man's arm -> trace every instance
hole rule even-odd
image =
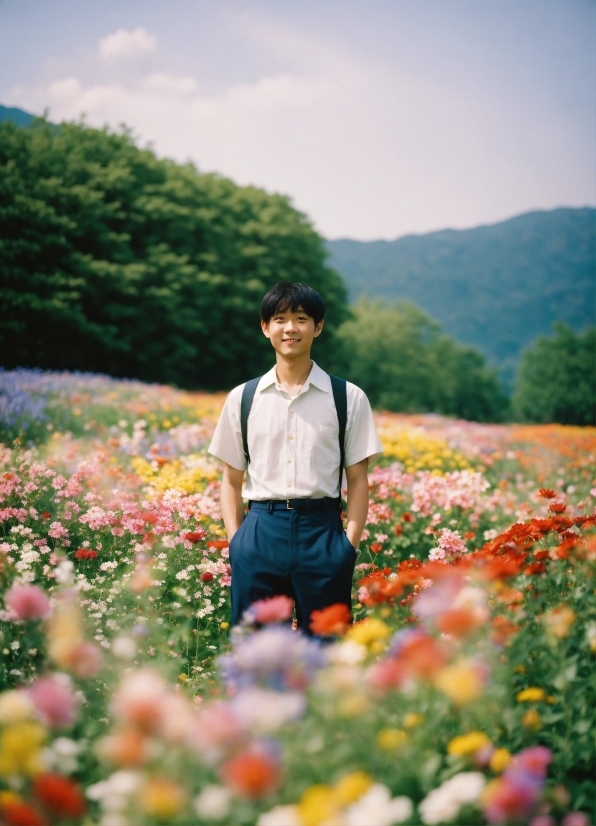
[[[347,525],[346,534],[353,547],[358,548],[367,518],[369,498],[368,477],[368,458],[346,468],[346,474],[348,490],[347,507]]]
[[[244,470],[239,470],[224,462],[224,471],[220,489],[220,505],[229,543],[244,519],[244,508],[242,498],[242,489],[244,474]]]

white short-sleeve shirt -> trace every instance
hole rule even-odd
[[[243,492],[243,498],[258,501],[273,499],[336,497],[340,495],[339,474],[340,455],[339,440],[339,425],[329,376],[313,362],[311,372],[299,393],[293,398],[278,384],[275,366],[259,380],[248,420],[248,447],[251,460]],[[361,389],[347,381],[347,416],[344,464],[348,467],[366,458],[373,458],[383,453],[369,402]],[[225,403],[208,451],[236,469],[247,470],[247,464],[243,449],[240,416],[241,397],[244,384],[231,391]]]

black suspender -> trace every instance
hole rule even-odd
[[[345,459],[345,439],[347,420],[347,384],[345,380],[337,377],[330,374],[333,395],[338,418],[339,428],[340,465],[339,468],[339,496],[341,497],[342,482]]]
[[[249,415],[258,383],[261,377],[257,377],[246,382],[243,389],[241,400],[241,409],[240,413],[243,448],[247,464],[250,464],[250,458],[248,444],[247,428]]]
[[[340,497],[345,459],[345,438],[347,422],[347,382],[343,379],[329,375],[339,424],[339,437],[340,456],[339,477]],[[248,419],[258,383],[261,377],[257,377],[247,382],[243,387],[240,413],[243,448],[247,463],[250,464],[250,456],[248,446]]]

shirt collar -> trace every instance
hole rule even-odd
[[[302,388],[301,392],[305,392],[311,384],[323,391],[329,392],[331,384],[328,374],[319,367],[313,360],[310,373]],[[272,385],[277,385],[277,381],[276,366],[274,365],[268,372],[261,377],[257,387],[257,392],[261,392]]]

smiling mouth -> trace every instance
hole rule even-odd
[[[287,343],[299,343],[300,339],[288,338],[282,340]]]

